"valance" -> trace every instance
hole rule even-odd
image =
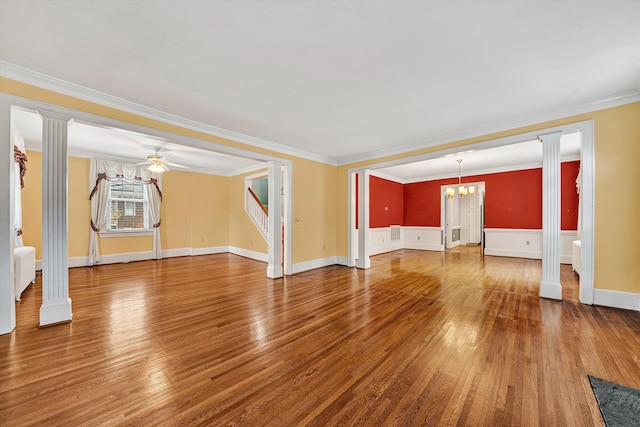
[[[149,172],[144,166],[121,163],[121,162],[93,159],[91,163],[90,172],[90,191],[91,208],[89,260],[90,266],[98,263],[100,259],[98,244],[99,233],[107,229],[108,200],[110,191],[110,181],[116,179],[138,180],[144,183],[144,192],[149,205],[149,214],[152,226],[151,230],[153,234],[152,251],[152,259],[162,259],[162,254],[160,232],[160,207],[162,196],[159,177],[156,173]]]

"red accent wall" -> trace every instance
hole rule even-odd
[[[542,168],[463,177],[463,183],[484,181],[486,194],[485,207],[485,221],[488,228],[542,229]],[[440,186],[458,183],[457,178],[412,183],[404,186],[404,226],[440,227]],[[575,187],[575,182],[580,166],[579,161],[561,163],[561,230],[575,230],[578,222],[578,197]]]
[[[487,228],[542,229],[542,168],[524,170],[472,176],[462,178],[462,183],[477,182],[485,182],[486,201],[485,210],[485,220]],[[391,225],[440,227],[440,191],[442,185],[457,184],[457,178],[452,178],[406,184],[402,184],[372,176],[370,180],[370,228],[387,227]],[[561,230],[573,230],[577,229],[578,195],[574,184],[579,170],[580,161],[561,163]]]
[[[373,176],[370,176],[370,198],[369,202],[370,210],[370,228],[388,227],[391,225],[403,225],[404,201],[403,184]]]
[[[571,162],[565,162],[561,164],[561,230],[577,230],[578,206],[579,197],[577,191],[575,182],[579,171],[580,165],[580,161],[575,161]]]
[[[441,186],[457,183],[457,178],[448,178],[439,180],[418,182],[404,185],[404,198],[405,202],[404,209],[404,226],[424,226],[439,227],[441,216],[441,203],[440,198]]]
[[[532,229],[542,229],[542,168],[531,169],[465,177],[462,182],[473,182],[484,181],[486,194],[485,203],[485,223],[487,228]]]

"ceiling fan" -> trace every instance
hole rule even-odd
[[[186,166],[173,163],[168,159],[159,155],[160,148],[156,147],[155,150],[155,154],[151,154],[147,156],[147,161],[136,164],[139,165],[149,165],[147,168],[150,172],[159,173],[167,172],[171,170],[168,166],[174,167],[178,169],[190,169]]]

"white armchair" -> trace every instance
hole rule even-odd
[[[22,247],[14,248],[14,264],[15,278],[14,282],[15,286],[15,297],[16,301],[20,301],[21,294],[30,284],[35,282],[36,272],[36,252],[34,247],[26,246]]]
[[[572,268],[576,273],[580,275],[581,273],[581,240],[577,240],[572,242]]]

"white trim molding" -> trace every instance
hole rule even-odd
[[[629,91],[587,103],[572,106],[554,111],[546,111],[539,114],[526,117],[520,120],[499,122],[490,125],[456,131],[449,133],[422,139],[410,143],[356,155],[344,156],[337,159],[337,165],[339,166],[403,154],[409,152],[479,137],[538,124],[591,112],[628,104],[640,101],[640,91]]]
[[[301,262],[293,264],[292,269],[292,273],[295,274],[315,269],[329,266],[339,264],[344,265],[345,258],[333,256],[324,258]]]
[[[263,262],[267,262],[267,254],[257,252],[234,247],[222,246],[216,247],[194,248],[180,248],[166,249],[162,251],[163,258],[167,258],[187,256],[195,256],[225,253],[230,253]],[[152,250],[146,251],[111,254],[103,254],[100,261],[97,265],[104,265],[122,263],[127,263],[148,260],[152,260]],[[89,266],[89,256],[82,256],[78,257],[68,257],[68,263],[69,268]],[[36,270],[42,270],[42,259],[36,260]]]
[[[593,304],[603,306],[636,311],[640,311],[640,294],[599,289],[594,289],[594,299]]]
[[[484,254],[490,256],[500,256],[533,259],[542,259],[542,229],[509,229],[485,228],[485,247]],[[560,232],[560,264],[572,264],[572,242],[577,239],[577,231],[573,230],[564,230]]]
[[[0,61],[1,76],[52,91],[123,111],[169,124],[230,140],[246,144],[250,146],[331,165],[337,166],[336,160],[331,158],[276,142],[230,130],[225,129],[185,118],[158,110],[101,92],[59,79],[4,61]]]
[[[594,278],[594,253],[593,249],[594,227],[595,168],[594,133],[594,120],[577,122],[496,139],[492,139],[477,143],[440,150],[414,156],[402,157],[391,160],[348,169],[349,179],[349,189],[353,188],[351,175],[356,173],[425,160],[431,159],[457,153],[461,150],[478,150],[503,146],[537,139],[541,135],[559,132],[566,134],[582,131],[581,167],[583,180],[581,193],[583,210],[582,223],[582,273],[580,277],[580,302],[587,304],[593,304]],[[355,218],[355,207],[351,190],[348,197],[352,202],[348,205],[349,222],[349,236],[348,241],[350,253],[352,243],[358,234],[352,224],[352,218]],[[441,140],[433,144],[435,146],[444,144],[448,142],[458,141],[462,138],[458,137],[452,141]],[[636,92],[636,96],[640,101],[640,96]],[[365,208],[368,215],[368,203]],[[358,215],[364,215],[360,210]],[[359,241],[360,246],[364,243]],[[359,252],[363,249],[359,247]]]
[[[229,246],[228,252],[237,255],[247,258],[253,259],[254,260],[263,262],[268,263],[269,259],[268,258],[268,254],[247,249],[231,246]]]
[[[68,177],[67,132],[69,124],[73,122],[71,117],[54,112],[39,110],[43,124],[42,189],[42,304],[40,308],[40,326],[72,321],[72,301],[69,295],[68,260],[68,202],[67,185]]]
[[[123,129],[169,140],[177,144],[200,149],[249,158],[266,162],[276,162],[286,170],[286,186],[289,190],[289,194],[285,199],[284,214],[286,227],[285,232],[287,243],[285,247],[285,269],[291,268],[291,240],[290,225],[293,199],[292,192],[292,160],[276,157],[272,155],[234,147],[172,133],[140,125],[72,109],[49,104],[45,102],[24,98],[6,93],[0,92],[0,105],[2,109],[2,120],[10,121],[12,107],[25,108],[33,110],[47,110],[49,113],[72,117],[75,121],[87,122],[96,125]],[[0,288],[0,299],[3,297]],[[12,318],[16,316],[12,314]]]

